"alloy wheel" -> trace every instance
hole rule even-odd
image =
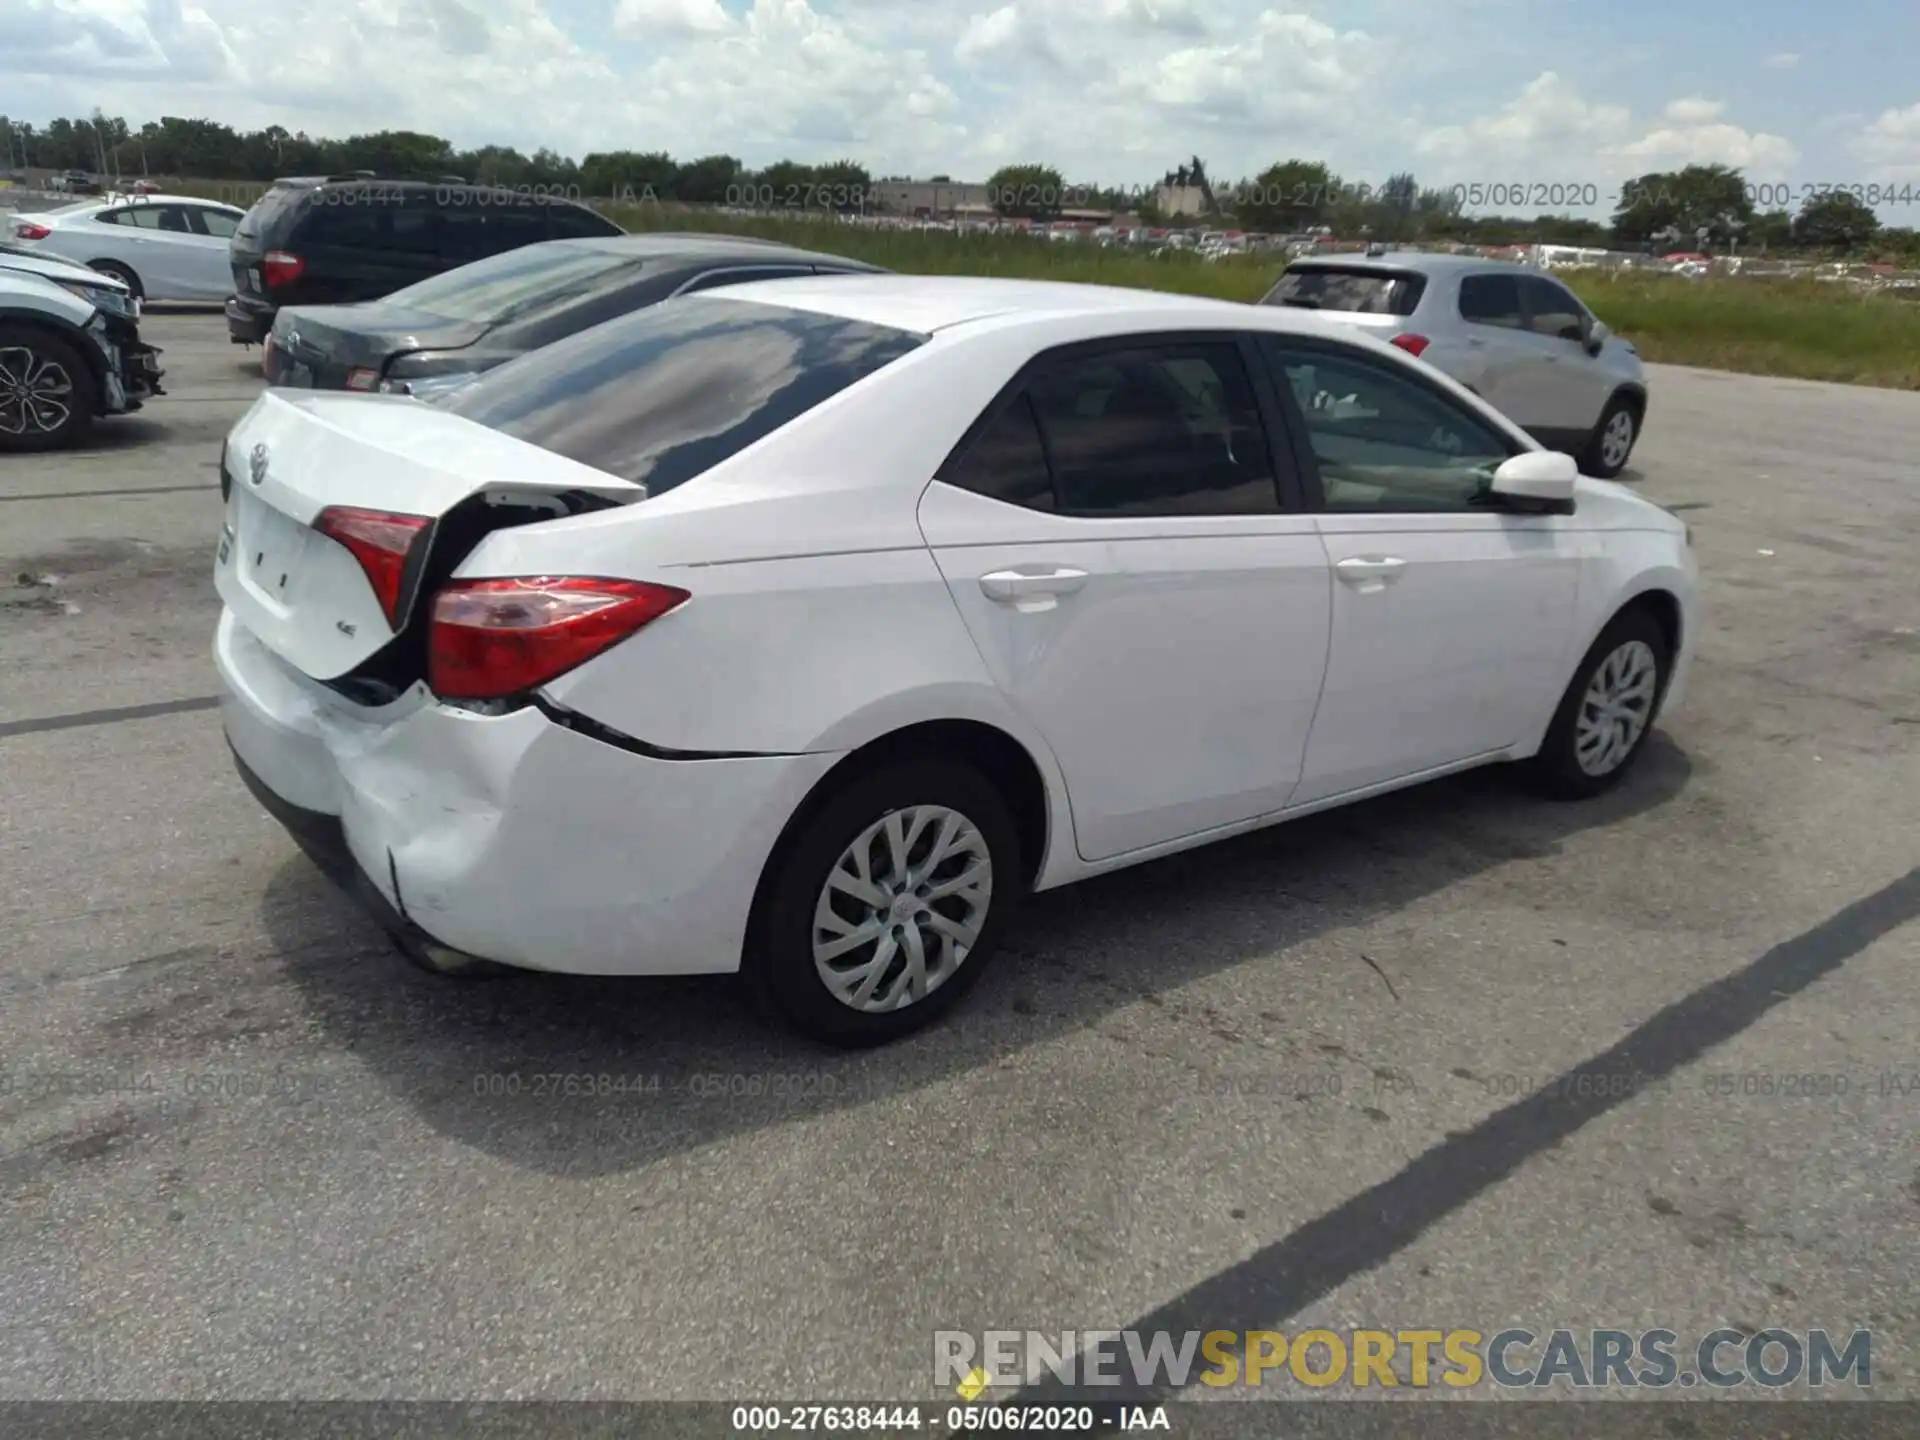
[[[1658,664],[1652,648],[1642,640],[1630,640],[1610,652],[1596,668],[1581,700],[1574,730],[1574,753],[1581,770],[1593,777],[1607,776],[1624,762],[1649,725],[1658,681]]]
[[[993,878],[992,858],[984,834],[965,814],[941,805],[921,805],[892,811],[865,829],[837,858],[817,899],[812,925],[814,969],[829,992],[844,1005],[863,1012],[896,1011],[918,1003],[953,977],[975,947],[991,905]]]
[[[1616,470],[1624,466],[1631,452],[1635,436],[1635,423],[1631,411],[1623,409],[1613,413],[1602,433],[1600,448],[1602,459],[1609,468]]]
[[[11,435],[54,434],[71,419],[74,383],[63,364],[26,346],[0,347],[0,431]]]

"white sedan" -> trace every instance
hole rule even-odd
[[[1695,566],[1682,522],[1617,485],[1585,478],[1457,384],[1391,346],[1300,312],[1097,287],[956,278],[846,276],[754,283],[690,296],[610,322],[497,367],[442,407],[394,396],[267,391],[232,431],[222,463],[226,510],[216,565],[224,726],[247,784],[314,856],[379,914],[414,959],[446,971],[493,963],[574,974],[744,972],[799,1028],[834,1044],[883,1042],[940,1015],[978,978],[1020,896],[1469,767],[1513,760],[1553,794],[1591,796],[1622,778],[1681,693],[1696,632]]]
[[[15,214],[11,220],[11,242],[82,264],[123,281],[137,298],[173,301],[219,301],[234,292],[230,255],[230,239],[245,212],[233,206],[193,197],[145,194],[91,200],[50,211]]]

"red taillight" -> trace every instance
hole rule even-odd
[[[288,284],[297,279],[304,271],[304,258],[288,252],[275,250],[266,252],[262,260],[262,271],[264,282],[269,288]]]
[[[16,220],[14,224],[14,233],[17,239],[34,240],[44,239],[52,233],[50,227],[28,221]]]
[[[407,567],[415,546],[432,523],[429,517],[346,507],[328,507],[315,519],[314,528],[343,545],[354,555],[371,584],[391,627],[398,630],[400,601]]]
[[[379,378],[379,371],[370,368],[356,367],[349,370],[346,380],[346,388],[359,391],[370,391],[376,388]]]
[[[429,648],[429,686],[439,697],[456,699],[498,699],[527,692],[580,665],[691,598],[685,590],[641,581],[584,577],[537,577],[452,581],[438,593],[433,602]]]
[[[1409,332],[1394,336],[1390,343],[1415,356],[1420,356],[1431,343],[1428,337]]]

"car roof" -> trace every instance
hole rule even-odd
[[[1424,252],[1407,250],[1374,255],[1363,251],[1300,257],[1290,262],[1287,268],[1335,267],[1343,269],[1373,269],[1385,272],[1408,272],[1434,276],[1486,271],[1538,272],[1515,261],[1441,252]]]
[[[154,193],[135,194],[129,191],[91,198],[85,209],[104,209],[133,204],[141,205],[172,204],[215,206],[225,209],[238,211],[244,208],[230,203],[201,196]]]
[[[586,249],[638,259],[649,258],[695,262],[718,258],[764,263],[829,263],[878,271],[878,267],[829,253],[811,251],[756,237],[706,232],[649,232],[602,236],[574,237],[537,243],[548,246]]]
[[[1236,302],[1164,292],[1080,283],[955,276],[923,276],[884,274],[757,281],[701,293],[719,298],[765,303],[923,334],[996,317],[1027,314],[1059,317],[1133,311],[1145,314],[1186,312],[1199,324],[1246,326],[1259,309]]]

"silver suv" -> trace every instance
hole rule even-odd
[[[1574,455],[1588,475],[1611,479],[1624,470],[1644,422],[1648,392],[1636,347],[1614,335],[1565,286],[1549,275],[1516,263],[1442,254],[1371,251],[1294,260],[1260,303],[1312,309],[1332,319],[1367,327],[1440,369],[1500,409],[1544,445]]]

